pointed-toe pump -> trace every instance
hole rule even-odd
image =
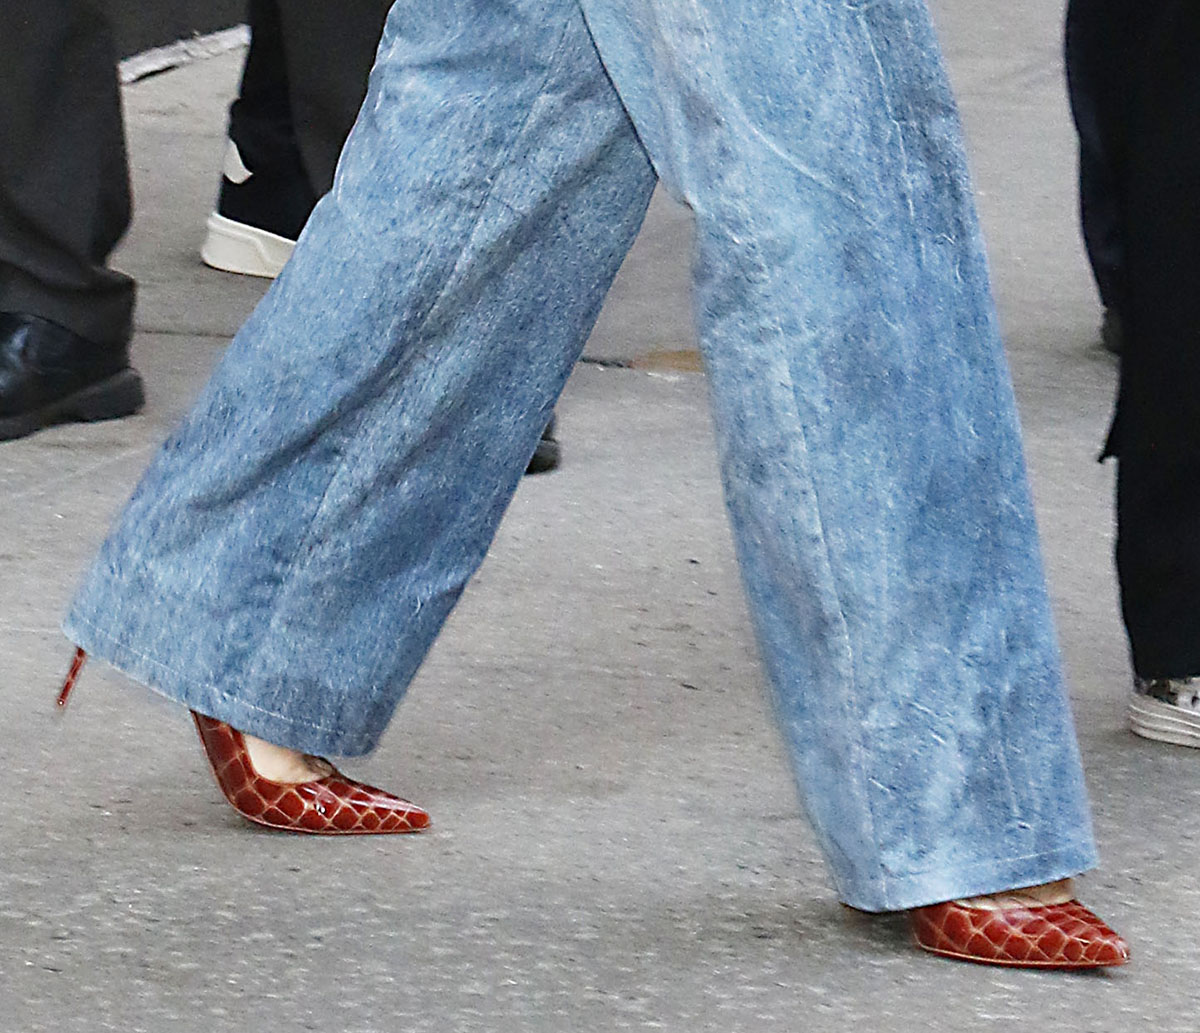
[[[242,734],[228,724],[192,711],[192,715],[218,785],[231,805],[248,820],[277,829],[315,834],[342,835],[418,832],[430,825],[429,815],[418,806],[377,788],[354,780],[336,771],[322,778],[298,783],[275,782],[262,777],[254,769]]]
[[[430,824],[429,815],[421,808],[387,792],[345,776],[335,769],[331,775],[299,783],[274,782],[259,775],[253,766],[243,735],[226,723],[192,711],[192,715],[218,785],[233,808],[250,821],[276,829],[311,834],[340,835],[420,832]],[[58,699],[59,708],[64,707],[86,659],[86,653],[78,648]]]
[[[1046,969],[1082,969],[1123,965],[1131,956],[1126,942],[1094,913],[1074,899],[1060,904],[1033,904],[992,909],[973,907],[962,901],[951,901],[914,909],[910,913],[916,944],[926,951],[946,957],[985,964]]]

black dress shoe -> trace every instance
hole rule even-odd
[[[145,402],[141,377],[129,366],[127,346],[103,346],[85,339],[66,328],[36,316],[0,312],[0,441],[18,438],[45,427],[61,422],[102,420],[126,416],[139,411]]]
[[[554,435],[555,425],[555,417],[552,415],[550,420],[544,429],[535,452],[526,469],[526,474],[536,474],[551,471],[559,465],[560,457],[560,447]]]

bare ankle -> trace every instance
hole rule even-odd
[[[328,776],[334,773],[334,767],[323,759],[265,741],[256,737],[243,733],[247,751],[256,773],[267,780],[284,783],[300,783]]]
[[[961,900],[964,905],[981,910],[1002,910],[1008,908],[1062,904],[1074,899],[1075,893],[1072,879],[1068,878],[1047,883],[1013,889]]]

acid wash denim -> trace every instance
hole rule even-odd
[[[802,795],[843,900],[865,910],[895,909],[1069,876],[1095,863],[1081,768],[1060,673],[1014,411],[953,105],[921,0],[403,0],[392,9],[366,101],[330,194],[317,208],[291,262],[239,334],[192,412],[163,446],[88,575],[64,625],[78,644],[174,699],[264,738],[316,753],[357,755],[373,748],[437,632],[483,557],[660,178],[696,215],[695,297],[729,511],[771,692]]]

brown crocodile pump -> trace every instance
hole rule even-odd
[[[421,808],[384,791],[349,778],[336,771],[332,775],[300,783],[279,783],[261,777],[254,769],[242,734],[228,724],[192,711],[192,715],[219,787],[233,807],[248,820],[273,828],[302,833],[336,835],[420,832],[430,824],[429,815]],[[57,702],[60,708],[65,706],[86,659],[86,653],[78,648]]]
[[[910,914],[917,946],[941,956],[986,964],[1053,969],[1080,969],[1122,965],[1129,960],[1129,950],[1124,940],[1086,907],[1074,900],[1064,903],[987,909],[971,907],[957,900],[914,909]]]
[[[430,825],[429,815],[416,805],[379,789],[352,779],[336,771],[332,775],[301,783],[274,782],[259,776],[253,767],[242,734],[227,724],[192,711],[192,715],[218,784],[227,799],[238,812],[251,821],[274,828],[297,832],[332,835],[400,833],[420,831]]]

